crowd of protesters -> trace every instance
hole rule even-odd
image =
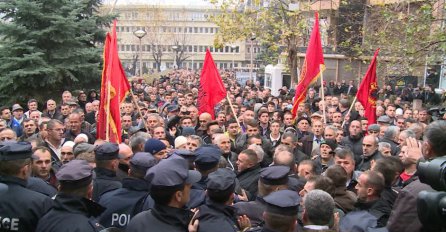
[[[446,121],[423,107],[440,104],[442,99],[433,92],[431,87],[401,88],[386,85],[379,90],[376,110],[377,124],[369,124],[361,104],[357,102],[349,111],[358,86],[354,81],[326,84],[323,102],[318,86],[309,88],[306,100],[299,105],[296,118],[292,114],[294,91],[283,87],[277,96],[273,96],[270,89],[262,87],[259,82],[239,84],[231,71],[222,71],[221,75],[230,100],[224,99],[215,108],[215,116],[208,113],[199,113],[197,102],[200,74],[190,70],[174,70],[150,83],[143,79],[131,80],[133,96],[129,96],[121,106],[122,144],[114,144],[96,138],[97,113],[101,103],[98,91],[66,91],[62,93],[61,102],[49,98],[43,105],[31,98],[24,109],[20,104],[0,108],[0,224],[0,231],[99,231],[104,228],[114,227],[124,231],[393,231],[440,231],[436,224],[422,223],[418,217],[416,201],[419,191],[433,189],[418,179],[417,162],[441,156],[446,147]],[[420,99],[424,104],[414,110],[413,99]]]

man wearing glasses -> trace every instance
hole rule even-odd
[[[51,158],[53,169],[54,167],[56,171],[62,165],[61,160],[61,153],[62,145],[64,144],[65,140],[64,131],[65,133],[65,128],[62,122],[56,119],[50,119],[52,120],[48,121],[47,128],[48,136],[47,134],[47,138],[45,141],[45,146],[50,149],[49,150],[51,154]]]

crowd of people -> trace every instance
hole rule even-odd
[[[446,122],[440,117],[433,117],[427,108],[413,106],[412,99],[421,99],[423,106],[439,104],[441,99],[427,87],[422,90],[408,86],[402,89],[388,85],[379,90],[376,110],[377,124],[370,124],[360,103],[354,103],[353,111],[349,109],[358,88],[354,81],[326,84],[323,101],[318,86],[309,88],[306,100],[299,105],[296,118],[291,114],[294,92],[283,86],[278,96],[273,96],[270,89],[262,87],[259,82],[238,83],[232,71],[220,71],[230,102],[225,98],[215,108],[214,115],[207,112],[199,114],[197,103],[200,75],[192,70],[180,69],[147,83],[144,79],[131,80],[132,93],[121,106],[122,143],[116,144],[96,138],[96,127],[100,98],[97,91],[64,91],[60,102],[50,98],[43,105],[31,98],[24,109],[20,104],[0,107],[0,231],[99,231],[105,228],[114,228],[118,231],[273,231],[279,232],[306,231],[442,231],[438,225],[420,221],[417,209],[417,196],[420,191],[433,189],[418,179],[417,163],[440,157],[446,149]]]

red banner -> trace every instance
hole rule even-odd
[[[359,88],[357,94],[357,100],[363,105],[364,109],[364,117],[368,119],[368,125],[376,123],[376,111],[377,89],[376,63],[377,65],[376,59],[380,49],[378,48],[375,52],[374,56]]]
[[[121,141],[121,125],[120,104],[124,101],[126,94],[130,91],[130,86],[119,58],[118,53],[116,29],[116,20],[114,20],[111,33],[107,33],[104,49],[104,64],[102,74],[100,105],[97,126],[97,138],[109,141],[109,142],[120,143]]]
[[[198,95],[199,114],[206,112],[210,114],[214,120],[214,108],[221,100],[225,98],[227,93],[223,83],[222,79],[216,66],[209,50],[207,48],[205,58],[200,79],[200,87]]]
[[[314,24],[310,38],[304,62],[301,72],[299,81],[296,88],[293,106],[292,111],[293,117],[296,117],[299,104],[305,100],[307,92],[309,86],[314,83],[324,70],[325,68],[321,40],[319,30],[319,23],[318,12],[315,12],[315,19]]]

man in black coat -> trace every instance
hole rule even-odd
[[[95,152],[96,167],[95,169],[96,177],[93,182],[93,194],[92,199],[98,203],[101,195],[109,191],[117,189],[122,187],[121,183],[116,175],[116,171],[118,167],[119,161],[118,162],[119,154],[119,148],[118,144],[107,142],[95,148],[94,152]]]
[[[201,179],[201,174],[193,170],[188,170],[188,164],[186,160],[179,156],[175,155],[161,161],[161,162],[148,170],[145,179],[151,182],[151,196],[155,203],[151,210],[141,212],[132,219],[127,227],[127,231],[137,232],[142,231],[148,232],[155,231],[183,232],[187,230],[189,224],[192,217],[192,212],[184,207],[189,200],[191,185],[197,182]]]
[[[365,136],[362,143],[363,149],[363,154],[361,162],[359,164],[356,169],[360,171],[366,171],[370,169],[372,160],[377,160],[383,157],[381,153],[378,150],[378,138],[373,135],[369,135]]]
[[[206,203],[199,207],[199,213],[197,218],[199,221],[199,226],[198,231],[201,232],[213,231],[218,232],[234,232],[241,231],[237,223],[235,208],[231,206],[234,199],[234,192],[236,184],[236,176],[230,169],[222,168],[208,175]]]
[[[62,231],[73,232],[77,231],[88,232],[96,232],[104,229],[94,218],[100,215],[105,209],[105,208],[91,200],[90,200],[93,190],[92,183],[93,175],[91,166],[84,160],[74,160],[62,166],[56,175],[60,182],[60,190],[58,195],[56,196],[54,208],[47,213],[39,222],[36,231],[40,232],[53,232]]]
[[[98,218],[100,223],[106,227],[126,228],[131,218],[142,211],[150,209],[153,205],[153,201],[149,195],[149,183],[144,178],[147,170],[155,165],[157,161],[150,153],[138,152],[131,158],[130,162],[129,177],[122,179],[122,188],[107,192],[101,196],[99,204],[106,206],[107,208]]]
[[[237,164],[238,171],[237,178],[240,182],[240,186],[245,190],[249,200],[253,200],[257,196],[258,188],[259,173],[261,169],[256,152],[250,149],[246,149],[240,153],[238,157]]]
[[[31,167],[32,148],[30,144],[26,142],[5,142],[0,149],[0,184],[2,187],[2,191],[0,191],[0,205],[1,231],[13,231],[30,232],[34,231],[39,220],[52,206],[52,200],[48,197],[40,193],[27,189],[26,187]]]

